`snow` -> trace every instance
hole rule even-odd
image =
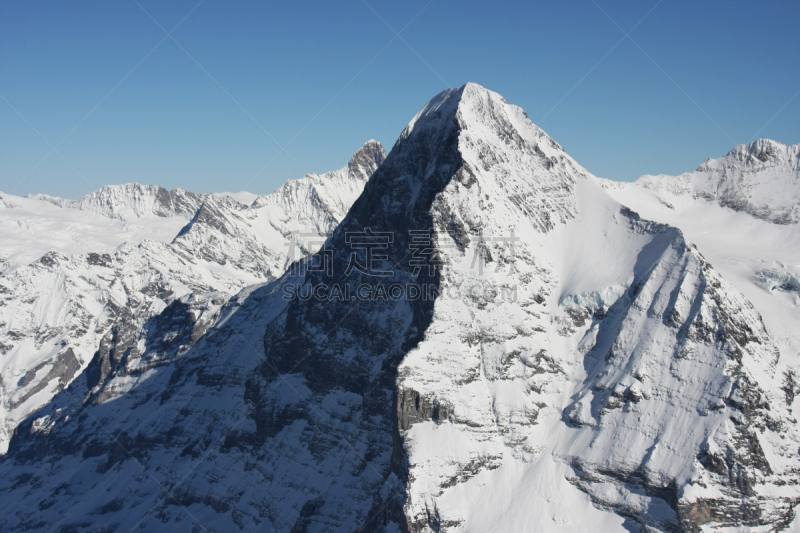
[[[87,367],[103,339],[115,328],[142,328],[148,319],[161,313],[170,303],[186,295],[219,291],[232,295],[247,286],[277,279],[289,265],[319,247],[359,195],[366,181],[385,156],[382,145],[370,140],[343,169],[292,181],[270,195],[254,197],[249,206],[239,201],[249,196],[199,195],[180,189],[169,191],[157,186],[133,184],[107,186],[76,201],[41,195],[25,198],[0,193],[0,357],[0,453],[4,453],[14,428],[20,421],[43,406]],[[78,360],[69,375],[57,375],[59,358],[70,348]],[[200,212],[204,213],[202,220],[195,220]]]
[[[727,429],[736,413],[716,402],[733,394],[731,372],[744,372],[763,387],[775,409],[782,403],[781,373],[775,366],[775,346],[744,298],[715,272],[674,227],[645,221],[613,199],[590,174],[573,162],[517,109],[492,92],[468,84],[461,94],[458,109],[461,153],[474,181],[452,180],[433,208],[489,236],[488,250],[496,265],[480,274],[474,271],[475,240],[465,251],[444,249],[443,294],[453,285],[483,284],[520,287],[517,302],[441,298],[436,301],[433,321],[422,342],[403,359],[398,386],[450,411],[448,421],[418,423],[403,435],[410,463],[407,513],[411,521],[425,523],[431,511],[454,531],[535,529],[556,530],[549,511],[532,512],[535,500],[522,498],[529,485],[543,491],[540,479],[546,479],[546,487],[576,495],[560,503],[579,509],[587,502],[634,517],[639,527],[678,522],[677,513],[664,500],[643,495],[653,487],[665,488],[673,480],[680,488],[703,474],[695,457],[704,446],[728,446],[737,430]],[[679,336],[669,320],[683,321],[687,328],[699,313],[707,324],[729,315],[739,328],[748,323],[757,339],[740,347],[747,352],[741,370],[735,370],[726,348]],[[787,475],[796,459],[783,437],[768,431],[762,435],[772,468]],[[437,111],[457,96],[450,92],[437,97],[414,121],[407,132],[437,124]],[[570,481],[557,475],[537,478],[534,472],[554,464],[577,465],[585,473]],[[512,232],[519,238],[513,259],[504,270],[504,252],[490,237]],[[576,529],[592,529],[604,520],[589,511],[572,514]],[[602,472],[616,472],[619,478],[603,477]],[[608,530],[622,529],[610,519]]]
[[[31,263],[49,251],[54,251],[67,256],[92,252],[101,253],[112,253],[124,243],[148,240],[169,242],[188,221],[188,217],[180,216],[165,218],[150,214],[128,221],[116,219],[112,220],[102,214],[71,207],[59,207],[48,201],[36,198],[25,198],[0,193],[0,240],[2,247],[3,273],[14,267]]]
[[[794,369],[800,365],[800,333],[796,325],[800,322],[800,293],[780,290],[765,286],[766,278],[788,280],[800,278],[800,224],[777,224],[743,211],[734,210],[695,192],[691,187],[671,187],[677,181],[692,183],[707,177],[708,169],[725,168],[728,174],[755,179],[755,185],[748,183],[745,190],[762,198],[770,205],[800,205],[800,199],[795,191],[800,191],[797,175],[791,168],[796,168],[799,145],[788,147],[772,141],[758,141],[736,148],[722,160],[706,162],[697,173],[678,176],[647,176],[628,184],[600,181],[609,194],[644,217],[679,228],[725,278],[736,286],[756,308],[779,345],[784,362]],[[773,162],[772,166],[753,174],[747,174],[744,160],[760,147],[772,148],[773,153],[780,154],[788,163]]]
[[[229,197],[242,204],[247,205],[251,205],[259,196],[259,195],[245,191],[241,191],[237,192],[233,192],[211,193],[215,196],[225,197]]]
[[[53,302],[12,312],[56,326],[75,312],[63,306],[93,292],[134,309],[128,294],[163,313],[143,313],[116,339],[116,348],[134,347],[119,361],[106,349],[110,372],[88,392],[78,381],[20,427],[24,433],[0,465],[0,492],[16,506],[0,523],[8,529],[39,517],[66,530],[79,517],[99,526],[113,520],[120,529],[198,526],[231,529],[342,531],[361,529],[374,509],[385,510],[386,530],[435,531],[670,531],[688,527],[712,531],[751,523],[755,529],[792,518],[792,507],[800,497],[796,478],[800,441],[785,382],[798,355],[793,351],[799,241],[792,205],[765,192],[776,181],[792,199],[796,149],[767,141],[736,148],[721,162],[707,162],[693,176],[644,178],[632,186],[601,181],[580,166],[517,107],[476,84],[440,93],[412,119],[377,173],[363,171],[380,155],[370,143],[342,170],[289,182],[270,196],[243,205],[227,196],[203,197],[182,231],[170,243],[148,241],[119,248],[108,267],[65,255],[18,267],[7,279],[28,287],[46,283]],[[400,246],[407,246],[406,231],[432,229],[442,266],[439,278],[416,277],[404,250],[391,249],[395,272],[386,282],[436,281],[440,295],[433,302],[389,301],[366,302],[284,301],[284,285],[320,281],[317,275],[280,274],[289,259],[281,248],[303,230],[316,239],[336,227],[327,244],[340,255],[346,232],[366,226],[395,231]],[[128,209],[102,200],[118,196],[107,190],[76,206],[121,221],[196,205],[195,195],[131,188],[137,207]],[[99,435],[101,430],[129,443],[151,479]],[[179,479],[169,500],[152,479]],[[42,510],[38,504],[67,482],[70,488]],[[103,518],[97,506],[115,500],[120,511]],[[107,308],[86,303],[89,323]],[[25,342],[34,343],[39,329],[27,327]],[[225,290],[208,299],[188,294]]]

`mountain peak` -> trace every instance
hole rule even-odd
[[[565,155],[561,146],[530,120],[522,108],[508,103],[503,96],[474,82],[469,82],[459,87],[442,91],[427,103],[407,125],[400,137],[399,142],[409,137],[415,130],[441,127],[445,131],[450,126],[455,126],[462,130],[474,131],[477,136],[497,135],[506,140],[516,137],[518,143],[521,137],[533,145],[537,145],[548,157]]]
[[[70,207],[97,212],[110,218],[121,219],[137,218],[150,214],[165,217],[179,215],[190,217],[196,212],[202,202],[197,194],[181,189],[174,189],[170,191],[160,186],[154,185],[143,185],[135,182],[121,185],[108,185],[77,200],[67,203]]]
[[[459,106],[463,92],[466,86],[455,89],[446,89],[433,98],[415,115],[402,132],[397,142],[399,143],[411,136],[415,129],[420,129],[442,124],[446,123],[448,118],[454,118]]]
[[[789,146],[777,141],[769,139],[758,139],[749,143],[737,145],[727,153],[724,157],[716,159],[709,159],[697,168],[697,172],[706,172],[725,167],[730,168],[757,169],[779,165],[789,165],[795,170],[799,170],[798,161],[800,154],[800,145]]]
[[[727,159],[737,160],[742,162],[746,165],[761,165],[775,158],[785,155],[790,151],[790,147],[780,142],[768,139],[759,139],[749,143],[736,146],[726,155]]]
[[[693,172],[677,176],[642,176],[637,183],[653,191],[658,190],[667,191],[672,195],[690,194],[695,197],[713,201],[724,207],[748,213],[752,216],[778,224],[792,224],[800,222],[800,144],[791,146],[769,139],[759,139],[747,144],[737,145],[724,156],[716,159],[708,159]]]
[[[531,222],[531,229],[544,233],[574,217],[577,211],[575,183],[590,175],[565,153],[560,146],[529,120],[522,109],[507,102],[501,95],[470,82],[458,88],[443,91],[427,102],[408,124],[396,142],[386,161],[369,181],[362,196],[353,207],[363,213],[378,209],[398,227],[425,227],[433,222],[428,217],[462,229],[464,235],[485,232],[501,233],[510,231],[514,217]],[[374,222],[366,217],[357,219],[359,227],[367,227]]]
[[[364,144],[352,157],[349,162],[347,167],[350,175],[365,181],[369,178],[376,168],[381,165],[386,158],[386,152],[383,146],[380,142],[371,139]]]

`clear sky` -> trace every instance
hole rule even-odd
[[[0,2],[0,190],[22,195],[37,192],[73,198],[105,185],[135,181],[204,192],[237,191],[268,193],[287,180],[342,167],[362,143],[374,137],[390,149],[403,127],[428,100],[445,88],[472,81],[498,92],[520,107],[589,171],[606,178],[630,180],[647,173],[679,173],[692,170],[709,157],[721,157],[735,145],[763,136],[791,145],[800,142],[800,2],[566,0],[562,2],[472,2],[447,0],[254,2],[125,0]]]

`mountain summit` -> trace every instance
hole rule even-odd
[[[780,224],[791,224],[800,222],[800,145],[787,146],[775,141],[761,139],[746,145],[737,146],[723,158],[708,161],[697,169],[695,181],[695,194],[709,198],[714,198],[723,206],[746,212],[756,217]]]
[[[785,225],[800,223],[800,145],[788,146],[773,140],[761,139],[751,143],[736,146],[724,157],[717,159],[708,159],[693,172],[675,176],[642,176],[635,184],[650,190],[670,206],[681,201],[682,197],[704,199],[773,223]]]
[[[5,529],[155,528],[282,531],[690,531],[790,523],[797,498],[798,439],[783,376],[775,369],[780,353],[755,310],[674,227],[647,221],[620,204],[519,109],[480,85],[469,84],[440,93],[413,118],[320,251],[270,283],[249,287],[227,301],[199,295],[170,304],[133,337],[110,338],[83,373],[47,407],[18,426],[0,466],[0,493],[9,510],[0,520]]]

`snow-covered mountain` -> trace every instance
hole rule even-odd
[[[46,195],[30,195],[31,198],[47,201],[57,206],[95,212],[111,219],[132,220],[149,215],[155,215],[161,217],[183,216],[188,217],[192,216],[203,202],[205,198],[192,192],[180,189],[169,191],[160,186],[131,183],[125,185],[107,186],[84,197],[77,200],[67,200]]]
[[[0,453],[5,452],[8,440],[18,422],[46,404],[84,370],[103,342],[138,331],[150,319],[178,300],[204,293],[234,294],[248,285],[270,281],[281,275],[289,263],[298,260],[321,242],[343,217],[385,155],[382,145],[372,140],[359,149],[345,169],[292,181],[270,195],[257,197],[253,205],[245,205],[225,196],[205,195],[136,184],[109,186],[76,201],[44,196],[25,198],[2,195],[0,211],[3,262],[0,282]]]
[[[800,222],[800,145],[789,146],[767,139],[760,139],[749,144],[737,146],[724,157],[715,160],[710,158],[693,172],[675,176],[643,176],[636,182],[637,186],[650,190],[665,202],[667,206],[671,205],[670,198],[680,197],[695,199],[702,198],[737,211],[746,212],[754,217],[780,224],[795,224]]]
[[[141,328],[106,337],[85,371],[45,407],[19,425],[0,464],[1,529],[90,530],[429,531],[733,531],[796,527],[800,438],[792,411],[797,385],[782,372],[783,353],[755,307],[676,226],[646,220],[616,199],[517,107],[475,83],[440,93],[411,121],[321,250],[274,281],[246,288],[233,298],[199,294],[174,301]],[[222,219],[197,211],[194,221]],[[233,231],[225,219],[216,231]]]
[[[311,174],[300,180],[288,181],[272,194],[256,198],[252,207],[269,207],[270,223],[289,231],[313,228],[319,232],[328,232],[341,221],[360,194],[371,175],[387,156],[380,142],[370,140],[355,154],[348,165],[342,169],[321,175]]]
[[[697,171],[677,176],[644,176],[631,184],[600,179],[600,184],[617,200],[633,209],[645,218],[674,226],[680,229],[721,274],[747,297],[763,318],[771,335],[781,348],[781,370],[796,379],[800,374],[800,228],[800,167],[797,162],[800,145],[788,146],[769,140],[759,140],[749,144],[737,146],[724,158],[706,161]]]

